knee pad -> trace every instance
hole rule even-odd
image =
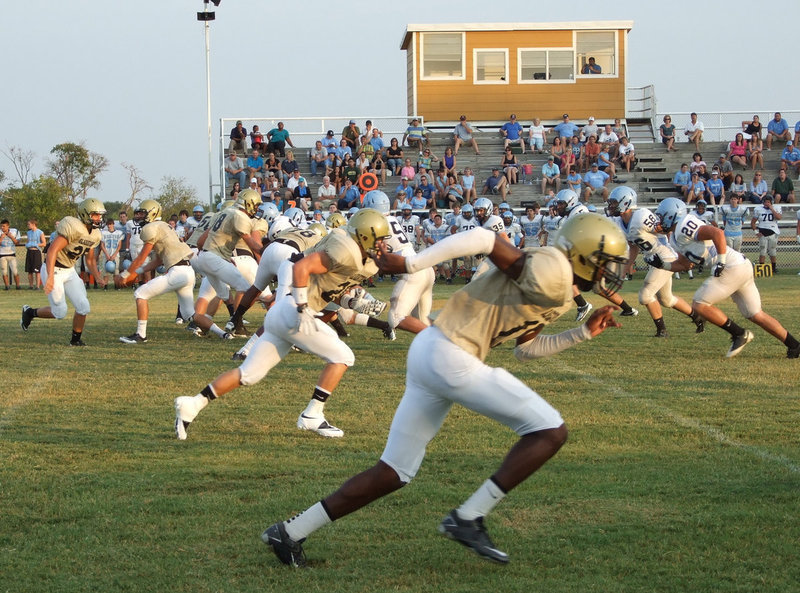
[[[66,302],[62,302],[55,305],[51,305],[51,312],[55,319],[62,319],[66,316],[68,309]]]
[[[88,315],[90,312],[90,304],[88,298],[84,297],[74,303],[75,309],[76,314],[84,315]]]

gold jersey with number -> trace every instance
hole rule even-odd
[[[210,212],[205,214],[198,223],[189,237],[187,238],[185,243],[191,247],[197,247],[197,242],[204,232],[210,228],[212,219],[216,216],[217,213]]]
[[[60,267],[68,268],[74,266],[77,261],[88,251],[95,248],[102,241],[102,236],[99,229],[92,229],[91,232],[87,230],[87,226],[80,219],[70,216],[66,216],[56,225],[56,232],[67,240],[67,246],[58,252],[56,256],[56,264]]]
[[[166,222],[160,221],[155,221],[147,224],[142,228],[141,237],[144,244],[153,244],[152,253],[157,255],[166,269],[170,268],[180,261],[188,259],[192,256],[192,252],[191,248],[181,241],[176,233]]]
[[[311,230],[306,229],[290,228],[278,234],[273,242],[285,244],[295,249],[299,252],[305,252],[319,243],[322,239],[321,235]]]
[[[572,307],[573,270],[566,257],[557,249],[550,247],[532,247],[524,249],[527,254],[523,270],[518,279],[514,280],[492,265],[451,297],[437,317],[434,323],[452,342],[482,361],[486,358],[490,349],[504,342],[518,337],[541,326],[551,323]]]
[[[249,216],[237,208],[231,207],[220,212],[212,222],[208,236],[204,244],[204,250],[214,253],[229,262],[235,248],[242,235],[249,235],[252,228],[252,221]]]
[[[259,237],[258,240],[267,235],[269,228],[267,221],[260,218],[253,218],[251,221],[251,230],[249,234],[259,233]],[[234,249],[236,250],[238,255],[242,255],[245,250],[249,255],[253,256],[252,250],[242,238],[236,244]]]
[[[362,283],[378,272],[377,266],[370,257],[363,256],[359,246],[344,229],[338,228],[333,230],[314,246],[304,252],[307,255],[318,252],[324,252],[330,260],[330,267],[327,273],[311,275],[308,289],[309,305],[312,309],[320,311],[329,303],[338,301],[341,296],[352,287]]]

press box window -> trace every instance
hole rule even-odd
[[[595,63],[601,67],[600,75],[617,76],[616,41],[616,31],[576,31],[575,36],[576,55],[578,64],[578,71],[581,75],[590,57],[595,58]],[[593,76],[590,74],[582,74],[586,76]]]
[[[544,82],[562,82],[574,80],[574,53],[571,49],[567,50],[561,49],[528,49],[519,51],[519,82],[523,83]]]
[[[464,37],[462,33],[423,33],[421,37],[421,49],[422,79],[465,79],[464,64]]]
[[[508,51],[504,49],[476,49],[474,52],[474,81],[478,84],[508,84]]]

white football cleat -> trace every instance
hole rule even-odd
[[[583,320],[589,313],[593,309],[593,305],[587,302],[585,306],[579,306],[577,309],[576,321],[579,322]]]
[[[176,411],[175,426],[176,437],[180,440],[186,440],[188,425],[192,422],[199,412],[193,396],[179,396],[174,401],[174,406]]]
[[[310,430],[322,436],[330,438],[338,438],[343,436],[343,430],[329,424],[324,416],[315,417],[311,417],[301,414],[298,419],[297,423],[297,427],[302,430]]]

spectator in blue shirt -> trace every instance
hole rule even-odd
[[[338,146],[333,130],[328,130],[326,135],[320,140],[322,147],[326,149],[330,153],[335,153]]]
[[[689,204],[693,201],[705,198],[706,192],[706,186],[703,180],[696,171],[692,176],[691,186],[685,203]]]
[[[687,163],[682,163],[679,171],[676,172],[673,179],[673,184],[677,193],[681,195],[686,199],[691,188],[691,174]]]
[[[519,142],[523,155],[525,152],[525,144],[522,135],[523,128],[517,121],[516,114],[511,114],[509,122],[507,122],[501,127],[500,131],[504,138],[504,147],[508,147],[510,143]]]
[[[591,163],[591,170],[583,175],[583,180],[585,184],[584,195],[584,202],[588,203],[592,195],[596,193],[601,195],[605,202],[608,197],[608,190],[607,185],[610,179],[609,175],[603,171],[599,171],[598,162]]]
[[[768,123],[766,140],[767,150],[771,150],[772,141],[774,140],[792,141],[792,135],[788,128],[788,123],[782,119],[780,112],[775,112],[773,120]]]
[[[360,206],[360,190],[354,185],[350,179],[345,179],[345,184],[340,193],[340,197],[337,204],[338,211],[346,211],[355,206]]]
[[[579,126],[571,122],[569,118],[569,115],[565,113],[562,117],[563,121],[554,127],[554,130],[559,137],[568,139],[568,140],[579,132]]]
[[[264,162],[263,158],[259,155],[259,151],[254,149],[251,155],[247,159],[247,168],[249,172],[248,176],[252,178],[253,177],[260,179],[263,177],[263,170]]]
[[[794,146],[792,142],[787,142],[786,148],[783,151],[781,157],[782,163],[788,171],[790,168],[794,168],[796,173],[800,174],[800,151]]]
[[[712,169],[711,177],[707,183],[707,193],[710,199],[712,205],[723,205],[725,200],[725,196],[724,183],[720,177],[718,169]]]
[[[601,74],[602,70],[600,66],[595,62],[595,57],[588,57],[588,63],[584,65],[581,74]]]
[[[418,188],[414,193],[413,197],[411,198],[410,203],[413,209],[417,210],[424,209],[430,206],[429,202],[423,196],[423,190]]]
[[[403,176],[401,179],[401,183],[396,187],[395,194],[402,192],[406,194],[406,199],[410,201],[414,194],[414,188],[409,184],[409,180],[407,176]]]
[[[376,128],[372,128],[372,136],[369,140],[369,144],[374,148],[375,154],[379,153],[383,154],[383,150],[385,146],[384,141],[380,135],[380,131]]]

